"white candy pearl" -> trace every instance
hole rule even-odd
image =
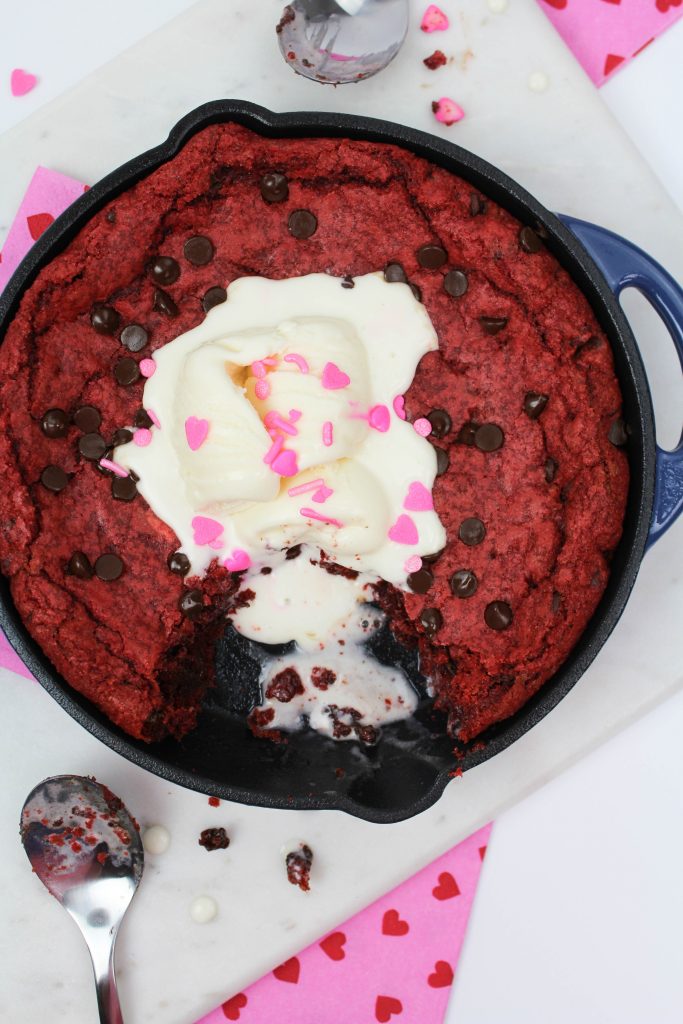
[[[544,92],[548,88],[549,82],[548,76],[543,71],[536,71],[531,74],[528,79],[528,86],[530,90],[539,93]]]
[[[153,825],[144,831],[143,838],[143,847],[146,852],[153,855],[160,855],[164,853],[168,850],[170,843],[170,833],[164,826],[158,825]]]
[[[190,916],[195,923],[201,924],[205,924],[211,921],[216,917],[218,910],[216,902],[209,896],[203,895],[195,898],[190,905]]]

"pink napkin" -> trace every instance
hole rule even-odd
[[[438,1024],[443,1020],[490,831],[489,824],[347,922],[202,1018],[197,1024],[225,1024],[225,1020],[251,1024],[343,1024],[372,1024],[392,1021],[396,1024]]]
[[[202,1024],[239,1020],[247,1024],[341,1024],[341,1020],[359,1024],[394,1021],[403,1024],[440,1024],[443,1020],[490,831],[490,824],[449,851],[445,855],[322,939],[285,963],[202,1019]],[[37,168],[0,254],[0,292],[35,239],[88,186],[45,168]],[[32,677],[0,631],[0,665],[28,678]]]
[[[599,87],[618,68],[624,66],[667,28],[683,15],[683,0],[538,0],[540,5],[592,80]]]

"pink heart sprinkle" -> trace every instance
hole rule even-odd
[[[382,404],[373,406],[369,411],[368,420],[370,427],[382,433],[388,431],[390,426],[390,414],[388,408]]]
[[[31,73],[21,69],[15,69],[11,72],[10,87],[13,96],[18,97],[25,95],[34,89],[38,81],[37,77]]]
[[[213,519],[202,516],[195,516],[192,520],[192,526],[194,533],[194,543],[200,546],[211,545],[223,532],[223,525],[219,522]]]
[[[265,379],[258,379],[255,384],[254,390],[256,398],[263,401],[271,394],[271,388],[269,382]]]
[[[347,387],[350,383],[350,377],[345,373],[333,362],[329,362],[324,365],[322,376],[322,386],[328,390],[338,390]]]
[[[143,377],[148,378],[152,377],[156,371],[156,364],[154,360],[150,358],[145,358],[140,361],[139,366],[139,370]]]
[[[271,469],[282,477],[294,477],[299,471],[296,453],[290,450],[282,449],[271,462]]]
[[[405,509],[413,511],[428,511],[433,509],[433,499],[430,490],[424,486],[421,482],[415,481],[409,485],[408,493],[404,501],[403,506]]]
[[[188,444],[192,451],[198,450],[205,441],[209,431],[209,422],[205,419],[201,419],[191,416],[186,419],[185,424],[185,431]]]
[[[401,514],[393,525],[388,531],[388,535],[389,539],[397,543],[407,545],[413,545],[418,543],[419,539],[419,535],[414,522],[408,515]]]
[[[464,118],[465,114],[464,110],[453,100],[447,97],[443,97],[432,103],[432,110],[437,120],[448,127]]]
[[[146,428],[142,428],[135,431],[133,440],[136,445],[140,447],[146,447],[152,442],[152,434],[150,430]]]
[[[312,500],[317,503],[324,503],[334,492],[334,490],[323,485],[314,492],[312,496]]]
[[[413,426],[415,431],[422,437],[428,437],[432,430],[432,426],[429,420],[423,417],[420,417],[414,421]]]
[[[406,420],[405,405],[405,399],[403,395],[397,395],[394,399],[392,404],[395,412],[398,417],[402,420]]]
[[[404,569],[408,574],[418,572],[422,565],[422,560],[420,556],[416,555],[412,555],[404,562]]]
[[[239,572],[248,569],[252,563],[249,553],[242,549],[235,549],[230,556],[223,561],[223,566],[231,572]]]
[[[443,31],[449,28],[449,20],[447,16],[439,7],[434,4],[430,4],[426,10],[421,22],[421,28],[423,32],[430,33],[436,31]]]

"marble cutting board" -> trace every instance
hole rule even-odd
[[[125,762],[77,727],[37,685],[3,671],[4,708],[0,721],[0,759],[6,775],[0,797],[6,894],[0,945],[6,980],[0,993],[0,1016],[5,1020],[59,1020],[87,1024],[94,1014],[89,967],[79,934],[30,873],[14,832],[23,796],[40,777],[65,771],[98,775],[123,797],[143,824],[164,823],[172,833],[172,847],[164,857],[150,858],[142,886],[120,938],[117,964],[129,1024],[187,1024],[428,862],[678,688],[683,681],[678,629],[683,608],[683,549],[674,530],[647,557],[628,608],[604,651],[562,705],[512,748],[451,784],[440,801],[418,818],[392,826],[371,825],[334,812],[284,812],[225,804],[213,810],[202,796],[175,788]],[[380,77],[358,85],[331,90],[295,77],[279,59],[273,29],[283,0],[205,0],[0,138],[0,238],[4,233],[36,165],[42,164],[90,182],[164,137],[177,118],[199,103],[221,96],[243,97],[275,109],[331,109],[392,119],[451,138],[504,168],[551,208],[600,222],[637,241],[683,279],[682,216],[604,107],[597,93],[533,2],[512,0],[505,14],[493,15],[483,0],[460,0],[448,34],[425,36],[417,30],[422,7],[413,3],[413,25],[402,53]],[[651,376],[663,439],[672,441],[680,426],[680,379],[667,338],[643,306],[628,302]],[[283,882],[282,850],[302,837],[317,851],[313,893],[306,897]],[[431,99],[450,94],[467,110],[466,120],[445,130],[431,118]],[[200,892],[212,893],[220,905],[219,919],[205,928],[193,925],[188,916],[189,901]],[[199,829],[223,823],[234,840],[226,855],[208,855],[196,845]],[[456,59],[438,73],[427,72],[420,60],[438,46]],[[545,71],[550,81],[545,93],[530,92],[526,80],[535,71]]]

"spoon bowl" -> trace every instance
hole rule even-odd
[[[408,0],[293,0],[285,9],[276,30],[280,49],[285,60],[297,73],[322,84],[344,84],[361,81],[381,71],[396,55],[406,37],[409,17]]]
[[[91,955],[97,988],[98,1007],[102,1024],[122,1024],[114,970],[114,949],[119,926],[137,888],[143,871],[144,855],[138,826],[121,801],[105,786],[92,779],[73,775],[64,775],[45,779],[30,792],[23,806],[20,824],[21,840],[33,869],[48,890],[70,914],[83,934]]]

